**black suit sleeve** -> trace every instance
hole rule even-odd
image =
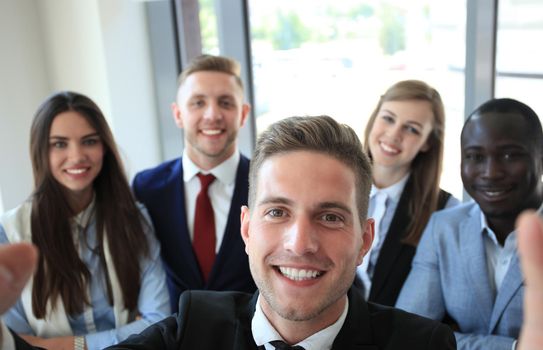
[[[190,293],[183,293],[179,301],[179,305],[178,314],[170,316],[148,327],[139,334],[131,336],[124,341],[116,345],[106,348],[107,349],[128,349],[147,350],[162,349],[167,350],[180,349],[183,336],[184,320],[186,320],[190,302]]]
[[[21,338],[14,332],[10,331],[12,336],[14,340],[15,348],[17,350],[46,350],[40,347],[35,347],[29,344]]]

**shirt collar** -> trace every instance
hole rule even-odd
[[[82,211],[75,216],[73,218],[73,225],[78,226],[81,228],[86,228],[90,221],[94,213],[95,203],[95,195],[93,192],[93,196],[91,201],[87,207]]]
[[[395,202],[399,202],[401,195],[410,175],[409,171],[404,177],[394,184],[388,187],[384,188],[378,188],[372,183],[370,194],[370,198],[374,196],[380,192],[387,194],[387,198]]]
[[[481,233],[484,234],[486,233],[487,237],[492,240],[495,245],[500,245],[495,234],[492,229],[488,226],[488,222],[484,214],[481,209],[480,213],[481,223]],[[516,230],[513,230],[507,237],[505,243],[504,241],[504,245],[505,247],[506,242],[511,241],[514,242],[509,244],[514,244],[516,247]]]
[[[208,171],[200,169],[190,158],[185,148],[183,152],[182,160],[183,172],[183,181],[187,182],[191,180],[199,173],[207,174],[211,173],[222,183],[226,185],[232,185],[235,181],[238,166],[240,159],[240,152],[236,149],[232,156],[231,156],[220,164]]]
[[[343,325],[347,315],[349,304],[348,298],[347,297],[344,309],[341,315],[336,322],[305,339],[297,344],[308,350],[328,350],[332,348],[332,344],[339,333]],[[282,338],[269,321],[262,310],[261,305],[261,295],[259,295],[257,301],[254,315],[252,320],[251,327],[253,337],[257,346],[262,346],[274,340],[283,340]]]

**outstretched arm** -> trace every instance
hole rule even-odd
[[[528,212],[521,215],[517,223],[518,229],[518,246],[525,282],[524,320],[517,350],[530,350],[543,349],[543,220],[534,212]]]
[[[34,270],[37,259],[37,250],[32,244],[26,243],[16,243],[18,244],[0,245],[0,315],[9,309],[17,300],[24,286]],[[0,320],[0,348],[5,349],[9,346],[13,347],[13,339],[4,324]]]

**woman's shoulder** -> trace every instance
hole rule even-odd
[[[31,241],[31,221],[32,201],[25,201],[20,205],[4,213],[0,218],[0,222],[10,242]]]

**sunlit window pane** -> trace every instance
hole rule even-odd
[[[464,99],[465,25],[465,1],[438,2],[427,0],[401,0],[384,2],[344,0],[287,0],[263,1],[253,0],[249,3],[255,97],[255,109],[258,133],[274,121],[293,115],[310,115],[327,114],[351,126],[362,136],[365,125],[381,94],[391,85],[399,80],[410,79],[424,80],[439,90],[445,102],[447,117],[444,174],[441,186],[461,198],[462,186],[459,174],[459,135],[463,121]]]
[[[539,0],[501,0],[499,4],[499,11],[497,37],[496,75],[495,93],[496,97],[511,97],[523,102],[533,108],[540,118],[543,118],[543,100],[542,96],[543,86],[543,37],[543,2]]]
[[[215,9],[215,0],[199,0],[200,11],[199,12],[200,27],[202,44],[202,52],[207,54],[219,55],[219,45],[217,29],[217,19]]]

